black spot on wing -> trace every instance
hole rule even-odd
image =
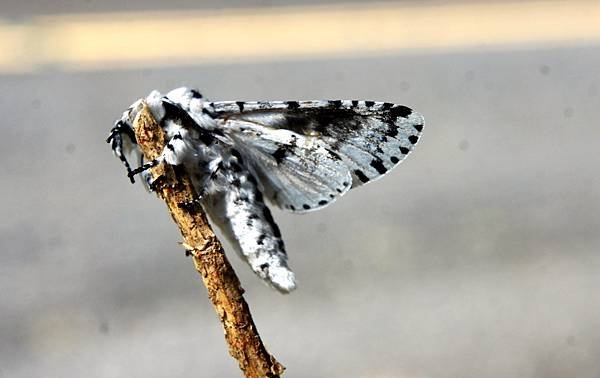
[[[286,102],[288,109],[293,109],[291,110],[298,109],[300,107],[299,103],[296,101],[288,101]]]
[[[342,101],[340,100],[333,100],[329,101],[329,104],[334,108],[340,108],[342,104]]]
[[[369,108],[373,106],[376,103],[373,101],[365,101],[365,106]]]
[[[400,160],[399,158],[395,156],[392,156],[391,155],[390,160],[393,164],[397,164]]]
[[[240,112],[243,112],[244,108],[244,102],[240,101],[237,101],[236,103],[238,107]]]
[[[412,145],[413,143],[413,145],[417,143],[419,138],[415,135],[412,135],[408,137],[409,140]]]
[[[265,234],[261,234],[257,239],[257,244],[259,245],[263,245],[264,241],[264,240],[267,236]]]
[[[303,204],[303,209],[308,210],[312,207],[307,204]]]
[[[383,161],[381,159],[377,158],[375,159],[373,159],[370,164],[378,173],[382,175],[386,173],[387,172],[387,168],[383,165]]]
[[[370,181],[370,179],[360,170],[354,170],[354,173],[361,182],[366,183]]]
[[[421,124],[417,124],[419,125],[413,125],[414,128],[419,132],[421,132],[423,129],[423,125]]]
[[[391,137],[395,137],[399,134],[398,133],[399,128],[393,123],[392,123],[387,131],[387,135]]]
[[[328,204],[328,201],[324,200],[322,200],[317,203],[321,206],[325,206],[324,205]]]
[[[279,147],[272,155],[274,159],[275,159],[277,164],[280,164],[287,155],[287,149],[284,147]]]
[[[401,146],[400,149],[401,153],[405,155],[409,153],[411,151],[408,148],[404,147]]]
[[[390,115],[393,118],[394,122],[398,118],[400,117],[405,118],[412,114],[412,109],[409,108],[405,106],[399,105],[397,106],[392,108],[388,111]]]
[[[389,128],[387,132],[387,135],[394,137],[398,135],[398,127],[397,125],[399,117],[406,118],[412,113],[411,109],[405,106],[400,105],[396,105],[389,103],[384,103],[381,108],[381,114],[377,117],[389,125]]]
[[[340,155],[334,151],[330,149],[327,150],[327,151],[332,158],[336,160],[340,160],[341,161],[342,159]]]

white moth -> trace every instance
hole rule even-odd
[[[384,102],[339,100],[329,101],[214,102],[206,101],[198,91],[179,87],[163,96],[155,90],[144,100],[165,132],[168,142],[161,156],[154,161],[145,164],[136,142],[132,126],[135,117],[141,108],[142,99],[133,104],[115,124],[108,139],[115,154],[125,165],[132,183],[135,175],[140,173],[149,181],[148,169],[158,164],[182,165],[191,177],[202,207],[256,274],[281,292],[289,292],[296,287],[294,274],[288,266],[287,257],[279,229],[263,199],[263,195],[280,208],[298,213],[320,209],[335,201],[350,189],[378,179],[397,165],[412,151],[419,140],[423,127],[423,117],[405,106]],[[131,170],[127,157],[133,157],[140,162],[140,167]]]

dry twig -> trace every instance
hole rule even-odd
[[[211,229],[202,208],[195,200],[197,196],[186,172],[177,172],[170,166],[164,164],[151,169],[157,184],[156,192],[166,203],[175,222],[181,230],[185,246],[191,254],[196,268],[203,280],[223,327],[230,354],[238,360],[240,368],[247,377],[280,377],[285,368],[268,353],[261,340],[251,316],[248,306],[243,297],[243,290],[235,273],[224,253],[221,245]],[[138,114],[134,122],[135,135],[138,143],[147,161],[150,161],[160,155],[165,145],[164,133],[145,104],[143,108]]]

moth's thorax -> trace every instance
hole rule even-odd
[[[210,102],[206,101],[199,92],[185,87],[181,87],[167,93],[165,97],[170,101],[186,111],[199,126],[207,130],[214,130],[217,126],[215,121],[209,114],[208,108],[210,107]]]
[[[227,155],[226,150],[228,147],[216,140],[211,143],[206,143],[202,136],[202,130],[198,130],[193,128],[182,127],[176,120],[164,119],[161,124],[166,135],[166,139],[170,140],[172,159],[173,164],[185,164],[188,170],[197,176],[204,180],[206,175],[210,173],[214,166],[222,160],[222,157]]]

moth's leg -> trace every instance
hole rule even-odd
[[[127,170],[128,176],[133,184],[134,181],[132,175],[131,176],[132,171],[131,167],[125,155],[130,152],[136,143],[135,136],[131,126],[120,119],[111,130],[110,134],[106,141],[111,144],[113,152],[121,161]],[[128,142],[122,138],[124,134],[129,140]]]
[[[134,176],[138,174],[142,174],[144,178],[152,189],[152,182],[149,178],[147,171],[152,168],[164,162],[170,165],[176,166],[182,163],[185,156],[185,144],[181,135],[179,133],[175,135],[168,141],[160,155],[156,158],[144,164],[142,164],[137,168],[129,171],[128,176],[133,180]]]
[[[134,176],[138,174],[142,174],[146,175],[148,170],[156,166],[157,166],[164,161],[164,156],[161,154],[159,157],[149,162],[142,165],[135,169],[131,170],[128,174],[129,178],[133,181],[134,181]],[[146,177],[148,176],[143,176]]]
[[[154,179],[154,178],[150,171],[147,170],[140,173],[141,178],[143,183],[145,187],[148,191],[153,192],[156,190],[157,184],[158,184],[157,179]],[[139,166],[143,166],[145,162],[143,154],[140,153],[138,157],[139,162]]]

